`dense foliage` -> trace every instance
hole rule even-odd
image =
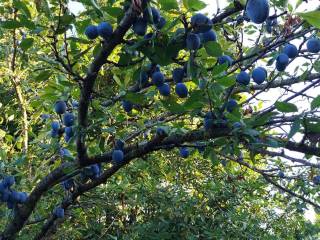
[[[320,148],[319,144],[320,72],[320,20],[319,2],[298,0],[292,5],[282,0],[268,0],[228,1],[226,9],[220,9],[212,16],[200,13],[207,5],[199,0],[131,0],[78,0],[85,9],[78,14],[72,13],[72,4],[65,0],[9,0],[0,2],[0,161],[0,239],[316,239],[320,238],[320,223],[318,215],[320,208]],[[314,11],[301,12],[297,9],[305,3],[314,4]],[[304,215],[308,209],[316,212],[316,220],[312,223]]]

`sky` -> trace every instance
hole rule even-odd
[[[201,0],[207,4],[206,8],[201,11],[211,16],[217,13],[217,8],[224,9],[229,3],[225,0]],[[308,3],[304,2],[294,12],[303,12],[315,10],[316,8],[320,6],[320,0],[308,0]],[[276,89],[275,90],[261,95],[258,97],[268,103],[272,104],[279,94],[280,94],[284,91]],[[75,1],[69,1],[69,8],[76,16],[84,10],[84,6],[80,3]],[[297,58],[288,68],[287,70],[292,72],[295,67],[303,64],[304,60],[301,58]],[[306,218],[313,222],[315,221],[316,217],[314,210],[310,208],[305,215]],[[305,100],[299,99],[299,101],[294,102],[298,107],[299,109],[303,109],[306,105]],[[312,96],[316,96],[320,93],[315,89],[312,89],[307,93]],[[244,42],[251,44],[255,39],[255,37],[250,36]],[[297,0],[289,0],[288,2],[295,8]],[[299,157],[303,158],[303,155],[297,156],[297,153],[292,153],[295,157]],[[301,85],[294,86],[298,89],[304,84],[299,84]],[[300,41],[295,41],[294,44],[298,45]],[[296,138],[302,138],[297,133]],[[273,12],[271,9],[271,15]],[[308,106],[311,104],[307,104]]]

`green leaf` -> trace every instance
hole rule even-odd
[[[22,40],[20,44],[21,49],[23,49],[25,51],[31,47],[32,47],[33,43],[34,43],[34,39],[32,38],[27,38],[23,40]]]
[[[145,100],[145,96],[142,94],[130,92],[128,92],[124,98],[129,101],[135,104],[140,104],[144,102]]]
[[[172,98],[168,98],[168,99],[161,101],[164,107],[168,109],[170,112],[175,113],[180,113],[184,112],[184,107],[179,104]]]
[[[314,99],[313,100],[311,103],[311,110],[313,110],[319,107],[320,107],[320,95],[318,96]]]
[[[38,81],[45,81],[49,79],[52,74],[52,72],[48,70],[44,71],[43,70],[40,74],[35,77],[35,80]]]
[[[193,11],[198,11],[204,9],[206,6],[207,5],[203,2],[199,0],[183,0],[183,3],[186,8]]]
[[[276,102],[275,105],[276,109],[281,112],[287,113],[292,112],[297,112],[298,110],[297,106],[291,103],[283,102]]]
[[[184,107],[186,111],[191,110],[202,108],[204,104],[204,95],[202,91],[195,91],[193,92],[192,92],[186,101],[183,106]]]
[[[302,121],[302,119],[301,118],[297,118],[293,123],[290,131],[288,135],[288,139],[290,139],[299,131]]]
[[[271,113],[267,113],[260,116],[258,116],[255,118],[254,118],[251,120],[250,121],[253,126],[259,126],[264,124],[270,120],[270,118],[274,116],[275,115],[277,115],[277,112],[269,112]]]
[[[26,4],[20,0],[14,0],[13,3],[14,6],[22,12],[29,18],[31,18],[31,14]]]
[[[220,78],[216,79],[216,83],[217,82],[222,85],[226,87],[229,87],[235,84],[236,80],[235,82],[235,77],[233,76],[227,76]]]
[[[297,13],[297,15],[298,15],[315,27],[320,28],[320,12],[319,10],[315,10],[317,11],[313,11],[304,13]]]
[[[2,27],[8,29],[13,29],[18,28],[23,26],[24,25],[20,22],[15,20],[6,20],[8,21],[3,21],[1,24]]]
[[[168,10],[177,9],[178,11],[179,7],[178,4],[176,0],[159,0],[158,3],[162,6],[160,7],[164,10],[170,11]]]
[[[220,45],[216,42],[209,42],[205,44],[205,48],[207,53],[209,53],[207,54],[214,57],[218,57],[222,55],[222,50]]]
[[[313,66],[316,72],[317,71],[319,74],[320,72],[320,61],[318,60],[317,62],[316,60]]]
[[[221,64],[217,65],[215,65],[212,71],[212,75],[215,76],[220,74],[225,71],[228,67],[228,64],[227,63],[223,64],[219,65]]]

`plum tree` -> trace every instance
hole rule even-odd
[[[240,84],[244,85],[248,85],[250,82],[250,75],[246,72],[245,71],[241,71],[236,77],[236,81]]]
[[[319,131],[319,36],[318,11],[302,12],[306,4],[302,1],[291,2],[274,0],[226,0],[226,7],[204,15],[205,3],[199,0],[169,1],[132,0],[110,1],[77,1],[84,9],[75,14],[72,1],[30,1],[22,0],[1,2],[0,87],[1,98],[0,137],[0,200],[4,202],[0,207],[0,239],[78,239],[106,237],[124,239],[206,239],[218,238],[225,239],[243,238],[272,239],[276,238],[301,239],[319,239],[320,231],[316,224],[305,220],[304,215],[306,208],[320,210],[318,198],[320,168],[316,161],[320,156]],[[16,183],[7,183],[3,176],[15,176]],[[68,211],[68,219],[64,219],[64,211]],[[255,82],[249,86],[251,76]]]
[[[294,58],[298,56],[298,50],[295,45],[291,44],[288,44],[284,47],[283,52],[283,53],[287,55],[290,58]]]
[[[312,38],[308,40],[307,45],[307,50],[312,53],[316,53],[320,52],[320,39],[316,38]]]
[[[188,95],[188,89],[184,83],[177,83],[175,87],[175,91],[177,95],[181,98],[186,98]]]
[[[269,15],[269,4],[268,0],[248,0],[246,6],[246,12],[251,21],[257,24],[261,24],[262,23],[266,20]]]
[[[97,26],[91,25],[90,25],[86,27],[85,31],[85,35],[90,39],[94,39],[98,37],[99,35],[99,34]]]
[[[65,102],[60,100],[61,101],[57,101],[54,106],[55,112],[58,114],[64,114],[66,112],[67,106]]]
[[[267,76],[267,72],[264,68],[260,67],[255,68],[252,72],[252,78],[255,83],[260,84],[261,84],[266,80]]]
[[[102,38],[107,39],[111,36],[113,32],[113,28],[112,25],[107,22],[101,22],[97,27],[98,34],[102,37]]]

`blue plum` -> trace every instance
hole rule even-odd
[[[213,25],[211,19],[210,19],[206,16],[204,14],[198,13],[191,17],[191,24],[195,32],[205,32],[209,31],[212,27]]]
[[[151,23],[152,25],[152,23],[156,25],[159,24],[160,20],[161,20],[161,16],[159,10],[153,7],[150,8],[152,16],[152,17],[150,16],[149,9],[147,8],[144,10],[143,15],[143,19],[147,22]]]
[[[286,53],[283,53],[279,54],[276,60],[276,67],[278,71],[283,71],[285,70],[289,63],[289,59],[288,55],[284,54]]]
[[[56,207],[54,210],[53,215],[54,213],[55,217],[59,218],[63,218],[64,216],[64,209],[60,207]]]
[[[124,110],[124,111],[128,113],[132,111],[133,107],[133,105],[130,101],[124,100],[122,102],[122,106]]]
[[[58,121],[53,121],[51,124],[51,126],[52,130],[57,131],[60,129],[60,125]]]
[[[98,33],[102,38],[107,39],[111,36],[113,32],[113,28],[112,25],[107,22],[101,22],[97,27]]]
[[[86,38],[93,39],[94,39],[98,37],[99,35],[97,26],[92,25],[88,25],[90,26],[87,26],[85,30],[85,35],[88,37]]]
[[[244,85],[248,85],[250,82],[250,76],[247,72],[243,71],[241,71],[236,77],[236,81],[241,84]]]
[[[226,107],[227,111],[231,113],[235,108],[237,108],[238,105],[236,100],[232,99],[230,99],[227,103]]]
[[[122,150],[114,150],[112,154],[112,159],[116,164],[120,164],[122,163],[124,158],[124,154]]]
[[[134,33],[140,36],[144,36],[146,34],[147,28],[147,21],[146,21],[142,18],[138,18],[133,24],[132,28],[133,28]]]
[[[118,150],[123,150],[124,148],[125,142],[123,140],[119,139],[117,139],[115,143],[115,149]]]
[[[313,179],[314,184],[319,185],[320,185],[320,176],[318,175],[319,176],[314,176]]]
[[[155,86],[159,87],[163,85],[165,80],[165,79],[164,75],[160,72],[156,72],[152,74],[152,81]]]
[[[65,126],[70,127],[74,124],[75,117],[73,113],[65,113],[63,117],[63,121]]]
[[[187,49],[192,50],[197,50],[200,46],[201,43],[200,38],[198,34],[190,33],[189,33],[186,39],[186,45]]]
[[[65,102],[63,101],[57,101],[55,104],[54,109],[55,107],[55,112],[58,114],[64,114],[66,112],[67,106]]]
[[[11,186],[15,184],[15,177],[13,176],[7,176],[3,179],[2,183],[6,188],[10,188]]]
[[[164,17],[160,17],[160,19],[158,23],[156,25],[157,29],[161,29],[165,26],[166,22],[166,19]]]
[[[209,30],[209,31],[202,33],[198,34],[200,35],[201,42],[204,43],[212,41],[217,41],[217,37],[215,32],[213,30]]]
[[[292,44],[288,44],[284,47],[283,52],[284,53],[290,58],[294,58],[298,56],[298,50],[296,46]]]
[[[251,21],[257,24],[261,24],[262,23],[266,20],[269,15],[269,4],[268,0],[248,0],[247,2],[246,9],[246,13],[248,17],[249,17]]]
[[[177,68],[173,70],[172,74],[174,82],[177,83],[182,82],[185,75],[185,72],[183,68]]]
[[[180,155],[182,158],[188,158],[189,155],[189,151],[187,147],[182,147],[179,149]]]
[[[315,37],[310,39],[309,39],[307,43],[307,50],[312,53],[318,53],[320,50],[320,39]]]
[[[185,84],[183,83],[177,83],[175,89],[176,94],[181,98],[186,98],[188,95],[188,90]]]
[[[65,134],[70,137],[72,137],[74,135],[73,128],[71,127],[65,127]]]
[[[258,84],[261,84],[266,80],[267,76],[267,72],[264,68],[260,67],[255,68],[252,72],[252,77],[254,82]]]
[[[164,85],[158,87],[159,93],[163,96],[170,96],[170,86],[166,83],[162,84]]]
[[[228,66],[231,66],[233,64],[233,60],[230,56],[226,55],[222,55],[224,56],[220,56],[218,59],[218,62],[220,65],[226,63],[227,63]]]
[[[145,71],[141,71],[139,77],[139,83],[141,87],[145,86],[148,82],[149,77],[147,73]]]

